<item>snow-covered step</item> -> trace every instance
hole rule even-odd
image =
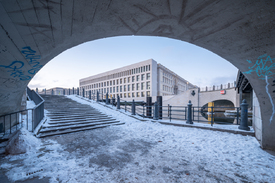
[[[81,124],[89,122],[96,122],[105,121],[116,120],[112,118],[107,118],[105,119],[97,119],[91,120],[87,119],[79,120],[58,121],[53,121],[55,122],[49,121],[48,123],[49,125],[53,126],[60,125],[58,126],[63,126],[69,124]]]
[[[36,136],[40,138],[41,138],[49,136],[60,135],[70,133],[81,131],[96,129],[101,128],[107,127],[113,125],[122,125],[125,123],[119,122],[117,123],[111,123],[103,125],[99,125],[87,127],[74,129],[68,129],[60,131],[56,131],[47,133],[40,133]]]
[[[49,126],[45,128],[42,128],[40,131],[40,133],[42,133],[54,131],[69,129],[74,129],[86,127],[91,126],[95,126],[115,123],[119,123],[119,121],[115,120],[113,121],[97,122],[92,122],[84,124],[72,124],[64,126]]]
[[[45,107],[48,111],[48,115],[49,119],[45,125],[44,124],[36,137],[43,137],[68,133],[86,130],[106,127],[112,125],[117,125],[124,124],[113,118],[100,112],[96,109],[88,105],[78,103],[64,96],[44,96],[45,102]]]

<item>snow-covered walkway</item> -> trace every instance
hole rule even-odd
[[[275,178],[275,157],[262,150],[254,137],[248,136],[237,135],[229,133],[182,127],[168,126],[150,122],[141,122],[123,114],[115,111],[111,111],[96,103],[84,101],[74,96],[69,96],[75,100],[89,104],[101,111],[106,113],[127,124],[119,126],[113,126],[106,128],[46,138],[42,139],[40,147],[34,151],[21,155],[7,156],[1,159],[0,171],[4,171],[11,181],[27,179],[34,177],[50,177],[50,182],[123,182],[149,182],[147,183],[175,182],[274,182]]]

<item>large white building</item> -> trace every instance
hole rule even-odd
[[[181,93],[191,88],[197,88],[187,81],[154,60],[150,59],[145,61],[123,67],[99,74],[91,76],[86,78],[80,79],[79,83],[81,95],[84,88],[86,97],[91,89],[91,94],[96,94],[97,91],[105,96],[107,92],[110,98],[118,96],[123,100],[129,101],[134,99],[136,101],[146,101],[147,96],[153,97],[157,96],[176,95]]]

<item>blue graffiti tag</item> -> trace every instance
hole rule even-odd
[[[252,74],[250,73],[256,72],[260,79],[265,79],[267,75],[267,77],[269,77],[275,74],[275,63],[273,63],[274,57],[273,59],[265,54],[266,55],[259,56],[255,63],[252,67],[248,67],[249,70],[242,73],[248,74]],[[246,60],[250,63],[252,63],[252,61],[248,60]]]
[[[24,66],[24,63],[21,61],[13,61],[10,65],[6,66],[4,65],[0,65],[0,67],[3,67],[9,70],[6,72],[10,72],[11,73],[10,76],[15,77],[19,77],[21,81],[22,80],[30,80],[31,78],[30,76],[24,75],[25,74],[21,71],[23,70],[19,70]]]
[[[42,58],[41,57],[40,55],[36,55],[36,51],[31,49],[31,47],[27,46],[28,47],[23,47],[21,52],[32,68],[27,71],[29,74],[33,75],[35,74],[43,67],[38,60]],[[20,78],[20,80],[29,80],[33,77],[31,76],[25,75],[22,70],[22,69],[24,66],[24,62],[20,61],[13,61],[10,65],[6,66],[4,65],[0,65],[0,66],[9,70],[6,71],[11,73],[10,76]]]
[[[42,57],[39,55],[35,55],[36,51],[31,49],[31,47],[27,46],[28,47],[23,47],[21,53],[25,56],[26,60],[28,60],[29,63],[33,68],[29,70],[28,69],[28,73],[33,75],[39,71],[43,66],[42,64],[41,66],[39,61],[38,60]]]

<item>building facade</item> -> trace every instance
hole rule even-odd
[[[171,95],[175,95],[183,92],[191,88],[195,88],[196,87],[176,74],[154,60],[150,59],[145,61],[144,61],[123,67],[99,74],[92,76],[86,78],[80,79],[79,84],[81,96],[84,88],[85,96],[88,96],[89,91],[91,91],[92,95],[95,95],[97,91],[105,97],[108,92],[109,98],[120,96],[121,100],[130,101],[134,99],[136,101],[146,101],[146,97],[150,96],[150,97]]]

